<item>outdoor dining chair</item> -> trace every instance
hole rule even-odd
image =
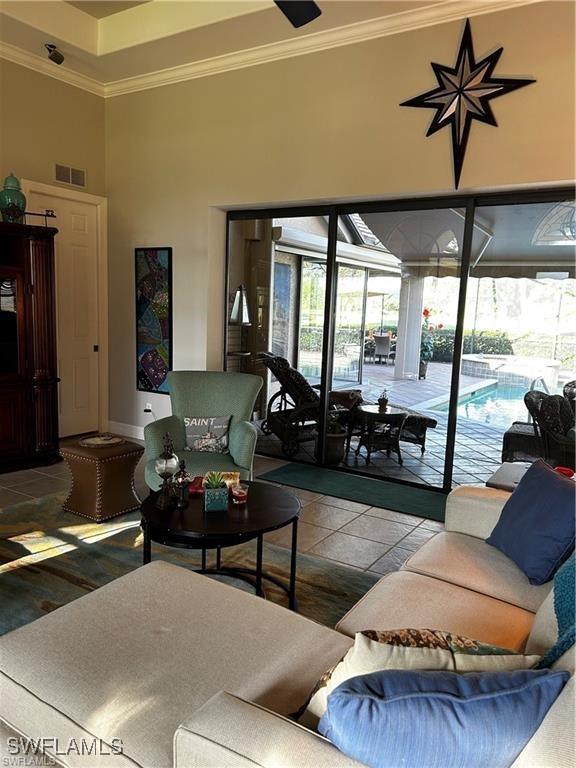
[[[379,357],[379,362],[382,363],[382,358],[384,357],[386,362],[390,356],[391,348],[391,340],[390,336],[386,335],[382,336],[374,335],[375,347],[375,356]]]

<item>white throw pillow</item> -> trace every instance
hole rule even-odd
[[[319,720],[326,711],[328,695],[339,685],[350,678],[387,669],[418,670],[446,670],[460,672],[483,671],[509,671],[532,668],[540,659],[539,655],[526,656],[511,650],[505,649],[446,632],[434,630],[403,629],[403,630],[380,631],[368,630],[356,633],[354,645],[336,666],[323,675],[312,694],[304,712],[298,720],[300,724],[315,730]]]

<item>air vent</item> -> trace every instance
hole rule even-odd
[[[55,168],[55,180],[61,183],[69,184],[78,187],[86,187],[86,171],[82,169],[77,169],[56,163]]]

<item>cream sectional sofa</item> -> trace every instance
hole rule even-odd
[[[529,653],[543,653],[557,639],[551,584],[533,588],[514,563],[484,542],[498,519],[508,494],[490,489],[461,487],[447,497],[446,531],[436,535],[409,559],[402,569],[381,579],[332,630],[266,601],[159,560],[0,638],[0,719],[4,728],[1,742],[16,733],[35,738],[56,738],[60,747],[72,739],[101,739],[104,746],[120,738],[124,754],[100,756],[58,755],[57,763],[73,767],[94,766],[164,768],[244,768],[249,766],[311,768],[337,768],[357,765],[323,738],[285,718],[301,705],[322,673],[341,658],[352,644],[356,630],[419,627],[442,629]],[[513,767],[573,768],[574,680],[569,683]],[[557,668],[575,669],[572,651],[557,662]]]

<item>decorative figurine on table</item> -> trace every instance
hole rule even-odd
[[[169,433],[165,433],[163,440],[164,448],[162,454],[155,460],[155,472],[162,478],[163,482],[159,493],[156,500],[156,507],[163,510],[170,509],[173,505],[173,501],[171,497],[169,480],[171,479],[178,469],[178,457],[174,454],[173,447],[173,443]]]
[[[180,459],[179,466],[179,470],[174,475],[172,481],[176,497],[178,509],[183,509],[187,507],[189,502],[189,492],[188,487],[191,481],[190,475],[186,469],[185,461]]]
[[[388,394],[385,388],[380,395],[378,399],[379,412],[386,412],[388,404]]]

